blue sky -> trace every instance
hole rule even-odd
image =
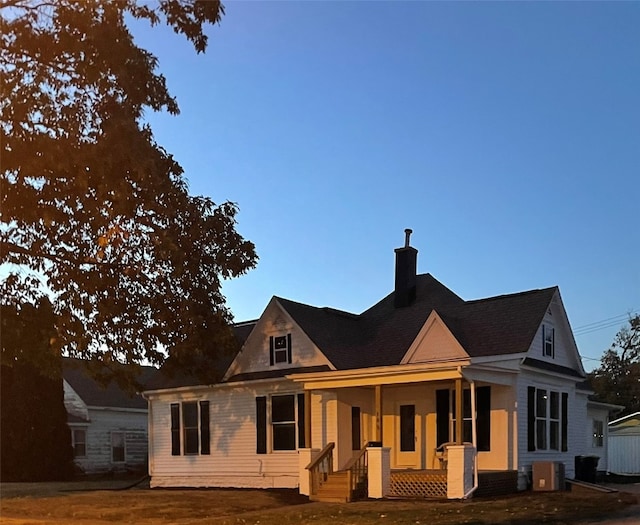
[[[574,331],[603,320],[606,327],[575,337],[584,357],[599,358],[629,313],[640,311],[640,245],[639,240],[640,146],[640,2],[503,3],[363,2],[228,2],[222,24],[210,29],[210,47],[205,55],[196,55],[184,41],[164,27],[135,29],[136,40],[159,57],[159,67],[181,107],[181,115],[148,114],[157,139],[183,165],[193,193],[236,202],[240,207],[238,230],[256,244],[260,259],[257,269],[225,285],[224,292],[237,321],[258,318],[272,295],[360,313],[393,289],[394,249],[404,244],[403,228],[413,228],[412,245],[419,249],[418,271],[431,273],[466,300],[558,285]],[[584,360],[588,370],[598,361]]]

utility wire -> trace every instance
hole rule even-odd
[[[574,336],[580,336],[604,329],[620,325],[627,317],[635,315],[638,311],[634,309],[633,311],[622,314],[616,316],[580,326],[574,330]]]

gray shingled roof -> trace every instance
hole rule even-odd
[[[104,387],[92,377],[86,368],[84,360],[69,358],[63,358],[63,377],[88,406],[147,409],[147,401],[138,394],[131,394],[119,387],[115,381]],[[158,370],[152,367],[142,367],[142,374],[136,379],[144,386]]]
[[[394,291],[360,315],[325,307],[316,307],[277,297],[275,298],[338,370],[351,369],[399,364],[431,313],[434,309],[471,357],[523,353],[528,350],[557,288],[553,287],[471,301],[465,301],[429,274],[421,274],[416,278],[416,299],[411,305],[399,308],[394,307]],[[169,380],[160,373],[150,385],[150,389],[198,385],[196,378],[177,377]],[[256,324],[250,321],[235,328],[237,336],[242,343]],[[269,373],[269,377],[285,375],[293,371],[280,369]],[[256,374],[244,374],[243,379],[256,379]],[[295,369],[296,373],[314,369]]]
[[[146,390],[158,390],[172,388],[202,385],[202,380],[195,375],[182,370],[175,370],[175,366],[164,366],[159,370],[157,370],[146,386]],[[201,366],[211,367],[210,370],[216,370],[219,377],[222,377],[234,359],[236,354],[227,354],[219,356],[216,360],[210,360],[203,362]],[[232,328],[239,347],[240,348],[256,325],[257,319],[236,324]],[[171,365],[169,359],[166,364]]]
[[[394,308],[393,292],[359,316],[327,308],[317,308],[280,298],[277,299],[305,332],[338,369],[348,369],[399,364],[432,311],[436,311],[471,357],[526,352],[530,345],[556,289],[550,288],[494,297],[473,301],[465,301],[443,285],[430,274],[417,275],[416,300],[408,307]]]

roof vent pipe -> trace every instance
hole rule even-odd
[[[412,233],[412,230],[408,228],[404,230],[405,234],[405,243],[404,247],[407,248],[410,246],[410,237]]]

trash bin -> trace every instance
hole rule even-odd
[[[581,481],[592,483],[596,483],[597,468],[599,457],[592,455],[581,455],[579,456],[575,456],[575,479]]]

